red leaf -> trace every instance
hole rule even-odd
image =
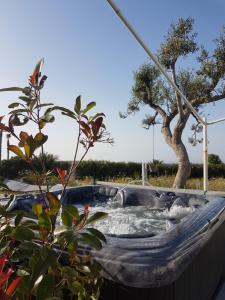
[[[60,168],[56,168],[56,170],[60,178],[60,180],[63,186],[65,183],[66,170],[64,170]]]
[[[0,116],[0,129],[4,131],[10,132],[10,131],[9,127],[6,126],[2,123],[1,122],[5,116]]]
[[[90,128],[88,124],[83,121],[79,121],[78,123],[80,124],[82,128],[86,130],[88,132],[90,132]]]
[[[12,115],[9,117],[8,126],[8,127],[11,133],[14,133],[14,129],[13,124],[14,115]]]
[[[30,77],[31,84],[34,86],[36,85],[39,72],[37,72],[39,71],[35,69],[33,73]]]
[[[9,268],[6,273],[1,272],[0,275],[0,286],[1,286],[5,285],[7,281],[10,277],[13,272],[14,272],[13,269]]]
[[[92,123],[92,131],[95,137],[97,135],[102,124],[103,120],[103,119],[104,118],[100,117],[96,119],[95,122]]]
[[[7,132],[11,132],[10,131],[9,127],[5,126],[4,124],[0,123],[0,129]]]
[[[6,291],[6,295],[10,297],[13,295],[17,287],[21,284],[22,280],[22,278],[21,277],[17,277],[17,278],[13,280],[9,286]]]
[[[30,81],[33,86],[34,86],[38,85],[38,80],[41,73],[41,69],[44,62],[44,59],[41,59],[37,64],[35,67],[35,68],[31,76],[30,77]]]
[[[5,257],[0,257],[0,274],[2,272],[4,267],[6,263],[7,261],[8,263],[8,259]]]
[[[84,214],[87,215],[89,214],[89,210],[90,204],[88,204],[84,206]]]
[[[88,137],[89,137],[89,132],[85,129],[81,129],[84,134]]]
[[[103,117],[98,117],[95,122],[96,125],[99,129],[101,126],[103,121]]]
[[[27,132],[21,131],[20,134],[20,138],[23,143],[29,138],[29,136]]]

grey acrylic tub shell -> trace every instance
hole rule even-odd
[[[184,271],[210,239],[215,232],[225,220],[225,198],[212,197],[208,204],[204,204],[206,199],[202,196],[184,193],[167,193],[145,188],[133,188],[131,187],[121,188],[109,186],[87,186],[74,189],[68,189],[66,195],[69,196],[62,199],[62,204],[79,204],[80,198],[84,203],[92,199],[96,199],[100,202],[106,202],[111,199],[117,200],[122,206],[139,205],[146,205],[146,209],[153,208],[161,208],[164,206],[171,205],[170,201],[176,201],[180,197],[183,202],[188,204],[201,206],[201,208],[184,218],[180,223],[173,227],[169,231],[150,237],[136,237],[132,235],[128,237],[118,236],[107,236],[107,243],[101,251],[92,251],[95,258],[102,266],[102,275],[107,279],[116,282],[125,286],[140,288],[149,288],[162,287],[170,284],[175,281]],[[17,199],[16,204],[22,205],[26,200]],[[81,252],[86,251],[84,247]]]
[[[182,220],[181,223],[175,226],[170,230],[153,237],[127,238],[111,237],[107,236],[107,243],[100,252],[93,252],[94,256],[101,264],[103,269],[102,274],[105,278],[124,285],[139,288],[147,288],[165,286],[176,280],[204,246],[224,220],[225,198],[217,198],[212,200],[202,208],[196,211]]]

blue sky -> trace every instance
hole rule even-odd
[[[48,77],[43,94],[43,101],[72,108],[76,96],[81,94],[85,103],[92,101],[97,101],[97,111],[106,112],[106,126],[115,140],[115,146],[99,145],[87,156],[91,159],[102,159],[114,161],[148,161],[152,159],[152,128],[148,131],[141,128],[141,120],[145,113],[151,113],[146,106],[142,112],[125,120],[119,119],[118,111],[124,111],[131,96],[130,92],[133,82],[133,72],[143,63],[148,61],[147,56],[117,17],[105,0],[73,0],[61,1],[41,0],[37,1],[29,0],[9,0],[0,2],[0,31],[1,35],[0,62],[0,87],[15,86],[25,86],[28,78],[35,64],[41,57],[45,58],[44,72]],[[123,13],[131,22],[153,52],[157,51],[166,33],[171,22],[176,22],[177,18],[192,16],[195,20],[195,29],[198,33],[197,40],[208,49],[212,49],[213,45],[212,39],[216,38],[225,22],[225,4],[223,0],[206,1],[150,0],[115,0]],[[56,122],[45,130],[50,137],[45,150],[49,152],[59,155],[60,159],[72,160],[74,143],[77,132],[72,123],[61,116],[57,115]],[[209,152],[218,154],[225,162],[225,123],[214,125],[209,129]],[[166,162],[175,162],[175,156],[165,143],[158,127],[155,131],[155,157]],[[202,146],[192,147],[186,142],[189,134],[190,123],[183,135],[192,162],[201,162]],[[210,106],[205,112],[210,114],[209,119],[225,116],[225,104],[223,100],[215,106]],[[1,116],[7,112],[7,105],[18,97],[16,93],[0,94]],[[194,65],[192,59],[185,59],[184,66]],[[4,157],[6,157],[6,145],[4,139]]]

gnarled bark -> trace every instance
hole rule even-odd
[[[189,177],[191,172],[191,166],[187,152],[185,147],[183,143],[181,142],[178,144],[171,144],[171,146],[174,151],[176,155],[178,166],[178,170],[173,184],[173,188],[184,188],[186,183],[186,181]]]
[[[171,119],[167,118],[164,119],[164,122],[161,130],[164,136],[164,138],[167,144],[171,147],[174,152],[175,153],[178,165],[178,169],[173,185],[174,188],[184,188],[186,183],[186,180],[189,178],[191,170],[191,166],[187,152],[185,146],[182,141],[181,136],[182,138],[182,133],[187,121],[190,114],[188,111],[186,111],[184,117],[179,119],[174,129],[173,134],[172,133],[170,129],[170,125]]]

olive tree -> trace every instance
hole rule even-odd
[[[199,111],[208,103],[216,102],[225,98],[225,26],[222,30],[218,38],[214,40],[215,46],[211,53],[206,50],[203,46],[199,46],[196,40],[196,34],[193,30],[193,19],[190,17],[186,19],[180,18],[176,24],[171,24],[164,41],[161,45],[158,53],[158,57],[163,66],[170,72],[172,80],[180,89],[195,109]],[[180,97],[168,83],[157,68],[150,63],[141,65],[134,75],[134,83],[132,89],[132,97],[128,104],[127,113],[120,116],[125,117],[130,114],[139,111],[141,107],[147,107],[154,112],[154,115],[146,115],[143,121],[144,127],[148,128],[153,125],[158,121],[162,124],[161,131],[166,142],[175,153],[178,165],[178,169],[173,186],[176,188],[182,188],[190,175],[191,167],[188,154],[182,139],[182,134],[187,122],[192,114],[189,108],[183,104]],[[195,61],[194,68],[182,68],[183,59],[189,55],[192,55]],[[197,130],[197,125],[193,127]]]

